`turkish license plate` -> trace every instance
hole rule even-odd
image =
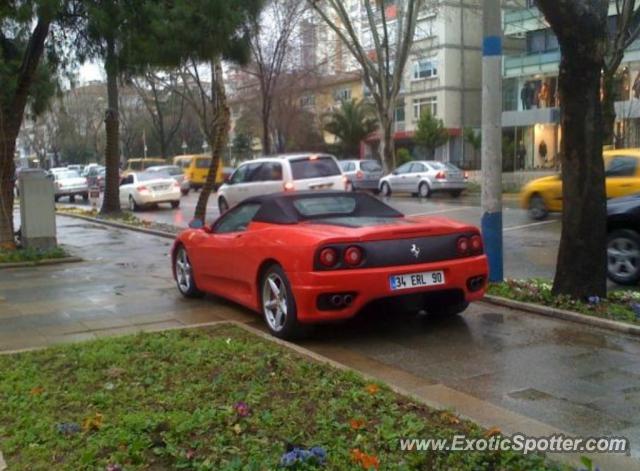
[[[389,276],[391,290],[399,290],[422,287],[435,286],[445,284],[445,276],[443,271],[435,271],[431,272],[426,272],[410,274]]]

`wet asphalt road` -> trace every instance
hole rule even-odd
[[[367,364],[401,373],[407,372],[430,385],[442,385],[499,407],[579,436],[625,435],[632,441],[633,456],[640,457],[640,338],[628,336],[476,302],[461,316],[441,320],[411,316],[390,310],[371,312],[346,323],[321,326],[302,345],[356,368]],[[114,229],[65,217],[58,217],[59,239],[74,254],[87,260],[78,264],[0,271],[0,350],[38,346],[220,320],[235,320],[265,329],[258,315],[211,295],[201,300],[186,300],[179,295],[172,279],[168,252],[172,241],[130,231]],[[474,217],[474,210],[459,209],[467,217]],[[534,227],[550,229],[554,224]],[[518,223],[517,214],[509,224]]]
[[[533,277],[552,278],[554,273],[561,227],[559,216],[554,214],[544,221],[540,222],[530,220],[525,211],[519,208],[517,195],[505,195],[503,215],[505,276],[511,278],[529,278]],[[479,226],[482,214],[479,195],[464,196],[455,199],[447,195],[436,195],[429,199],[421,199],[402,195],[394,196],[383,200],[406,215],[432,215],[455,219]],[[182,198],[180,208],[173,211],[168,204],[154,209],[144,210],[136,213],[136,217],[154,222],[172,225],[179,227],[187,227],[193,216],[199,193],[190,192],[187,196]],[[219,216],[214,194],[210,200],[206,221],[211,222]]]

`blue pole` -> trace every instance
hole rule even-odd
[[[482,214],[481,227],[488,257],[490,271],[489,276],[490,282],[502,282],[503,278],[502,168],[502,128],[501,124],[502,110],[502,40],[501,9],[500,0],[484,0],[483,20],[484,36],[483,42],[482,101]]]

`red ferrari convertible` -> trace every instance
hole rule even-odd
[[[480,234],[476,227],[437,217],[407,217],[367,193],[323,191],[281,193],[249,198],[225,213],[211,226],[186,230],[177,237],[172,250],[173,269],[178,288],[185,297],[196,297],[208,292],[227,298],[262,313],[272,334],[281,338],[293,338],[308,324],[345,319],[354,316],[366,305],[380,299],[411,300],[429,313],[454,315],[465,310],[469,302],[482,298],[486,286],[488,267]]]

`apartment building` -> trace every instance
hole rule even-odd
[[[427,109],[435,116],[442,120],[450,135],[450,142],[436,151],[436,159],[450,161],[467,168],[473,168],[479,166],[479,155],[463,142],[463,128],[479,128],[481,118],[481,59],[482,25],[481,2],[477,0],[445,0],[427,3],[419,15],[413,44],[404,74],[400,95],[397,103],[394,141],[397,148],[407,148],[417,159],[424,154],[414,143],[413,138],[420,115]],[[321,26],[316,31],[308,29],[303,37],[307,44],[303,48],[307,65],[314,60],[331,63],[320,70],[345,72],[361,69],[353,59],[345,59],[346,48],[341,49],[334,33]],[[373,41],[366,10],[361,0],[346,0],[345,5],[356,30],[365,49],[374,50]],[[387,1],[385,5],[386,26],[393,43],[397,28],[397,2]],[[379,137],[375,134],[368,138],[362,147],[362,157],[376,155]],[[365,86],[365,97],[370,96]]]

